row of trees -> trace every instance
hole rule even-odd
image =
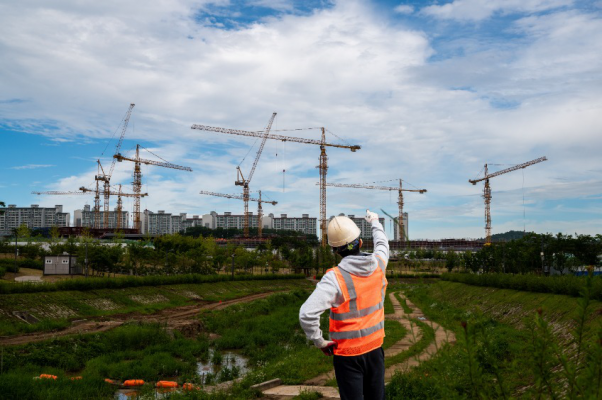
[[[505,242],[495,242],[475,252],[469,251],[462,252],[429,250],[401,251],[398,256],[409,260],[420,259],[445,260],[445,266],[450,272],[455,269],[464,269],[472,271],[518,273],[543,273],[547,274],[554,270],[560,273],[572,273],[583,266],[600,266],[602,251],[602,235],[558,235],[528,233],[522,238]]]
[[[81,265],[86,261],[90,271],[97,274],[125,273],[139,275],[197,273],[204,274],[214,274],[223,271],[231,272],[232,265],[236,273],[278,272],[284,269],[294,272],[305,270],[318,272],[334,265],[335,261],[331,251],[317,246],[317,238],[312,240],[298,234],[274,237],[250,251],[232,243],[221,245],[212,237],[173,234],[159,237],[152,241],[126,242],[118,237],[113,243],[102,242],[87,235],[62,241],[58,236],[58,230],[52,229],[44,233],[49,239],[46,247],[40,242],[29,240],[32,236],[40,233],[32,232],[23,226],[16,231],[20,241],[27,241],[26,245],[18,247],[20,256],[29,259],[40,260],[47,255],[56,255],[66,253],[77,256]],[[11,254],[15,251],[14,243],[7,237],[0,245],[0,253]]]

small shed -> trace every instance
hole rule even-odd
[[[61,254],[63,255],[51,256],[45,256],[44,267],[44,275],[83,275],[83,267],[79,265],[77,261],[77,257],[66,253]]]

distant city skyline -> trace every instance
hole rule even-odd
[[[283,0],[278,2],[193,0],[152,3],[145,2],[72,4],[51,0],[43,3],[11,2],[0,5],[0,44],[3,49],[3,67],[0,71],[0,201],[21,206],[62,204],[67,211],[93,204],[93,196],[35,196],[32,191],[76,191],[82,186],[93,188],[99,158],[104,168],[111,166],[121,123],[130,103],[136,103],[120,152],[130,157],[138,144],[143,145],[142,157],[192,167],[193,173],[142,165],[142,190],[150,195],[141,200],[141,210],[162,210],[193,215],[211,211],[243,213],[243,201],[199,195],[201,190],[241,195],[242,189],[234,184],[237,166],[248,175],[259,144],[254,138],[191,130],[192,123],[254,131],[264,129],[273,111],[278,113],[271,130],[277,134],[320,139],[319,126],[327,128],[327,141],[362,146],[357,152],[328,147],[328,182],[391,185],[403,178],[405,187],[427,189],[427,194],[406,193],[403,208],[411,216],[409,238],[484,238],[483,184],[470,185],[486,163],[493,172],[546,155],[549,161],[491,179],[492,234],[523,229],[539,233],[602,234],[602,166],[599,159],[602,146],[602,2],[598,0],[527,0],[520,2],[497,0],[373,0]],[[249,189],[279,203],[264,206],[264,213],[319,216],[318,160],[319,146],[267,140]],[[361,215],[368,209],[397,216],[397,192],[329,187],[327,191],[327,217],[341,213]],[[116,163],[111,182],[132,193],[133,163]],[[124,211],[133,212],[132,199],[124,199]],[[392,238],[391,222],[386,218],[387,234]],[[116,197],[111,197],[110,211],[116,207]]]

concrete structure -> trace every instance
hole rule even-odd
[[[95,219],[94,210],[92,210],[90,205],[85,205],[83,210],[81,209],[74,210],[74,227],[84,227],[93,228]],[[107,227],[104,226],[104,218],[105,212],[102,210],[99,211],[99,215],[100,229],[117,229],[117,218],[118,214],[116,209],[113,211],[109,211],[109,222]],[[120,228],[127,229],[130,227],[129,222],[129,212],[122,210],[121,220],[121,224]]]
[[[269,214],[269,216],[272,220],[272,224],[271,228],[275,230],[288,230],[300,232],[305,234],[316,235],[317,233],[317,218],[310,218],[308,214],[304,214],[300,217],[290,217],[289,218],[287,214],[283,214],[279,217],[274,217],[274,214]],[[265,218],[264,216],[264,229],[265,227]]]
[[[30,207],[18,207],[15,205],[10,205],[2,210],[5,212],[0,216],[0,235],[11,235],[14,229],[18,228],[24,224],[30,229],[55,227],[66,227],[70,226],[70,214],[63,212],[63,205],[57,205],[53,208],[45,208],[35,204]]]
[[[364,240],[372,240],[372,234],[371,225],[365,220],[364,216],[358,217],[354,215],[348,215],[349,218],[359,227],[361,232],[360,238]],[[379,221],[384,227],[385,219],[380,216]],[[340,213],[339,216],[345,216],[345,213]],[[333,219],[334,215],[329,218],[329,221]]]
[[[191,218],[187,218],[187,213],[181,213],[176,215],[160,210],[156,213],[145,209],[142,218],[142,233],[156,235],[171,234],[183,231],[188,228],[200,226],[211,229],[222,228],[226,229],[230,228],[234,228],[242,230],[244,226],[244,215],[227,212],[220,214],[214,211],[201,216],[195,215]],[[317,218],[310,218],[308,214],[304,214],[300,217],[288,217],[287,214],[281,214],[280,217],[275,217],[274,214],[263,215],[262,221],[263,229],[290,230],[299,232],[306,234],[316,235],[317,229]],[[250,228],[257,228],[257,215],[250,212],[249,219],[249,224]]]
[[[70,275],[83,274],[83,266],[80,266],[77,262],[77,257],[64,253],[63,255],[53,256],[45,256],[44,267],[44,275]]]
[[[408,238],[408,223],[409,219],[408,217],[408,213],[404,212],[403,214],[403,218],[404,230],[406,241]],[[394,235],[393,240],[395,241],[399,241],[398,230],[399,232],[399,226],[397,223],[393,222],[393,227]]]
[[[172,213],[167,213],[163,210],[158,210],[157,214],[148,210],[145,210],[142,216],[142,233],[147,234],[159,235],[172,233]]]

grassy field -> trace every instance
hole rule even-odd
[[[440,281],[432,284],[407,286],[404,292],[430,319],[455,332],[459,342],[454,346],[445,346],[437,355],[406,374],[397,374],[387,388],[387,399],[416,398],[420,399],[493,398],[600,398],[602,377],[601,365],[602,355],[602,304],[593,300],[585,310],[583,300],[574,297],[471,286],[458,283]]]
[[[29,332],[52,329],[69,325],[70,320],[133,312],[150,313],[158,310],[190,304],[195,301],[216,301],[232,299],[255,293],[288,290],[313,287],[309,281],[302,279],[294,280],[248,281],[216,282],[211,283],[137,287],[120,289],[105,289],[86,291],[65,291],[34,293],[6,294],[0,295],[0,336],[13,335]],[[28,313],[39,319],[39,323],[29,325],[13,316],[15,311]]]
[[[250,389],[250,385],[274,378],[280,378],[286,383],[297,384],[332,369],[332,358],[326,357],[307,340],[299,325],[298,310],[310,292],[297,290],[290,293],[281,293],[253,302],[231,306],[223,310],[202,312],[199,317],[206,331],[196,338],[186,338],[159,325],[145,324],[128,324],[102,334],[80,335],[3,349],[3,370],[0,376],[0,398],[110,398],[115,387],[104,384],[103,379],[143,379],[151,382],[164,379],[201,384],[200,378],[196,371],[197,362],[233,350],[247,358],[251,371],[228,394],[200,395],[189,397],[206,398],[229,398],[248,399],[259,394]],[[401,339],[407,332],[397,321],[386,321],[386,348]],[[226,368],[212,379],[217,382],[238,377],[238,371]],[[42,373],[57,375],[57,381],[31,380]],[[152,395],[152,385],[148,385],[142,390]],[[82,375],[82,380],[72,381],[68,378]],[[328,320],[323,318],[323,328],[327,330]],[[210,340],[208,333],[218,334]]]

